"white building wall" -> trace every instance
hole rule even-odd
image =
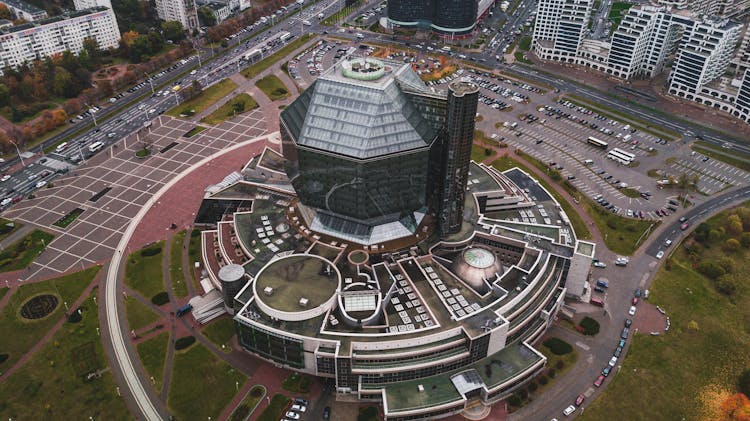
[[[104,7],[112,9],[111,0],[74,0],[74,6],[76,10],[82,10],[91,8],[96,7]]]

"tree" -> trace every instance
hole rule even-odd
[[[10,11],[6,5],[2,3],[0,3],[0,19],[5,19],[10,20],[12,17]]]
[[[69,71],[62,67],[57,67],[54,76],[52,86],[52,90],[55,96],[60,97],[70,97],[72,81],[73,81],[73,77]]]
[[[0,83],[0,107],[2,107],[8,105],[10,100],[10,91],[7,85],[3,83]]]
[[[738,385],[739,391],[749,397],[750,397],[750,368],[746,368],[740,375],[738,381]]]
[[[740,242],[733,238],[729,238],[731,239],[727,239],[724,245],[724,249],[729,252],[736,252],[740,247]]]
[[[742,247],[747,248],[749,248],[750,246],[750,232],[744,232],[741,237],[740,244],[741,242]]]
[[[181,22],[177,21],[166,21],[161,23],[161,27],[163,34],[166,39],[174,41],[178,41],[186,37]]]
[[[213,11],[210,7],[206,6],[202,6],[198,8],[197,12],[199,19],[203,26],[212,26],[216,25],[216,17]]]
[[[717,289],[722,293],[729,296],[734,295],[737,289],[737,280],[731,275],[728,274],[721,276],[718,280],[716,284]]]
[[[91,37],[88,37],[83,40],[83,50],[87,53],[94,63],[97,63],[100,57],[102,52],[98,43],[96,39]]]
[[[750,421],[750,399],[742,393],[738,393],[728,397],[721,405],[722,412],[726,415],[726,419],[733,421]]]
[[[709,261],[704,261],[699,263],[697,267],[697,271],[710,279],[715,280],[726,273],[723,268],[716,263]]]

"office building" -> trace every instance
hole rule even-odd
[[[586,31],[594,0],[539,0],[534,30],[532,38],[532,46],[535,53],[542,59],[569,62],[574,62],[579,52]]]
[[[197,29],[199,25],[195,0],[155,0],[155,7],[159,18],[165,21],[177,21],[181,23],[184,29],[189,30]]]
[[[46,11],[30,3],[20,0],[0,0],[0,4],[4,4],[15,17],[17,19],[21,19],[25,21],[30,22],[47,18],[48,16]]]
[[[293,103],[281,113],[281,129],[285,157],[290,164],[287,172],[303,206],[309,209],[308,221],[315,229],[352,242],[370,245],[413,235],[429,210],[438,212],[440,231],[451,232],[459,227],[478,96],[477,87],[469,82],[454,82],[447,93],[428,89],[409,65],[358,58],[343,62],[325,73]]]
[[[114,13],[111,9],[100,7],[57,16],[44,20],[37,21],[0,30],[0,67],[15,67],[23,63],[59,54],[67,50],[77,54],[83,47],[83,41],[87,38],[94,38],[101,49],[117,48],[120,38],[120,34]]]
[[[393,0],[388,2],[387,13],[389,24],[397,27],[427,29],[444,36],[460,36],[470,34],[475,28],[477,23],[487,12],[492,4],[492,0]]]
[[[74,5],[76,10],[82,10],[91,8],[96,7],[104,7],[112,9],[111,0],[74,0]]]

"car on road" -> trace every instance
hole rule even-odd
[[[602,262],[594,262],[593,265],[594,267],[601,268],[606,268],[606,264]]]
[[[690,225],[690,224],[686,222],[684,223],[680,226],[681,231],[682,229],[683,231],[688,229]]]
[[[631,306],[628,312],[628,313],[630,316],[634,316],[636,312],[636,308],[635,306]]]
[[[596,281],[596,286],[603,288],[607,288],[609,287],[608,282],[601,279],[600,279]]]
[[[664,243],[665,247],[670,247],[672,243],[672,240],[668,239],[664,241],[666,242]]]
[[[571,415],[574,411],[575,413],[576,407],[573,405],[571,405],[564,409],[563,413],[566,417],[567,416]]]
[[[621,347],[617,347],[614,352],[614,356],[619,358],[622,352],[623,348]]]
[[[637,297],[633,297],[632,301],[632,305],[635,306],[637,305],[639,298]]]
[[[309,405],[309,401],[306,399],[298,397],[297,396],[294,400],[294,403],[298,405],[310,406]]]
[[[605,379],[605,376],[601,375],[599,375],[595,381],[594,384],[595,387],[600,387],[603,383]]]
[[[328,420],[330,419],[331,409],[330,407],[325,407],[323,411],[323,418],[324,420]]]
[[[116,134],[115,132],[111,132],[107,134],[107,137],[109,138],[113,138],[117,135]]]
[[[10,179],[11,177],[11,175],[9,174],[4,175],[2,178],[0,178],[1,183],[2,182],[4,182]]]
[[[606,291],[602,288],[597,286],[595,288],[594,286],[594,291],[599,293],[603,293]]]
[[[639,288],[637,288],[634,294],[635,297],[640,298],[641,296],[641,289]]]
[[[626,327],[622,329],[621,335],[621,339],[627,339],[627,336],[628,338],[630,328]]]
[[[41,188],[47,185],[47,181],[43,180],[40,181],[36,183],[36,188]]]
[[[661,259],[663,258],[664,254],[665,254],[663,250],[661,250],[656,254],[656,258],[660,260]]]
[[[687,221],[687,218],[684,216],[679,218],[679,222],[683,223]]]
[[[632,320],[628,318],[626,318],[624,323],[625,327],[630,327],[632,323]]]
[[[577,398],[576,399],[575,404],[576,406],[580,406],[583,402],[585,400],[585,396],[583,394],[579,394]]]

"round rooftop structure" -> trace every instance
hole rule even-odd
[[[343,75],[348,78],[365,81],[377,80],[385,75],[385,65],[382,61],[371,58],[354,58],[349,60],[342,62],[341,66]]]
[[[229,264],[220,268],[218,274],[219,280],[223,283],[227,282],[227,283],[239,281],[244,277],[245,273],[243,266],[236,264]]]
[[[258,273],[253,286],[257,304],[259,308],[272,317],[288,321],[298,321],[311,319],[325,313],[334,303],[341,286],[341,276],[338,270],[332,262],[320,256],[306,254],[302,255],[297,254],[283,257],[268,263]]]
[[[453,267],[456,274],[468,285],[481,294],[489,287],[485,284],[485,280],[489,280],[490,282],[496,278],[496,274],[503,274],[503,268],[500,262],[492,251],[484,248],[474,246],[466,249],[455,259]]]
[[[493,253],[485,249],[479,248],[469,248],[463,251],[463,258],[466,263],[470,266],[476,268],[483,269],[487,268],[491,266],[495,263],[495,257]]]

